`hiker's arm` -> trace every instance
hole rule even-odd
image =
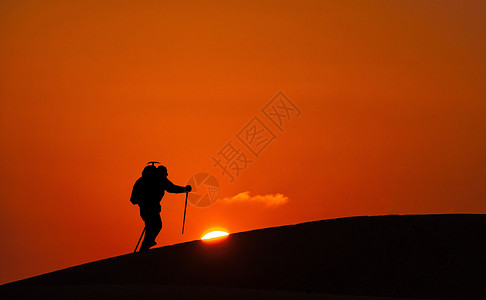
[[[165,184],[165,190],[170,193],[179,193],[190,192],[192,189],[190,185],[184,186],[186,187],[176,185],[171,182],[168,178]]]

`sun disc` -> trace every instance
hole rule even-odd
[[[202,240],[208,240],[212,239],[225,237],[229,235],[229,233],[223,231],[219,231],[220,230],[216,231],[212,231],[204,235],[201,239]]]

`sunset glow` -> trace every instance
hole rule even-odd
[[[204,235],[201,239],[202,240],[210,240],[212,239],[225,237],[229,235],[229,233],[222,231],[212,231]]]
[[[319,1],[104,1],[2,0],[0,6],[0,158],[0,222],[1,250],[0,284],[126,253],[134,249],[144,227],[138,206],[129,202],[133,186],[149,161],[158,161],[168,169],[168,180],[179,186],[192,185],[185,208],[185,193],[166,193],[161,203],[162,229],[156,240],[158,247],[217,237],[215,232],[233,233],[340,217],[397,214],[486,213],[486,17],[486,1]],[[295,105],[290,105],[277,95],[284,95]]]

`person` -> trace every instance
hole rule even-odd
[[[160,203],[166,191],[170,193],[179,193],[190,192],[192,189],[190,185],[182,186],[175,185],[167,178],[168,174],[166,166],[160,165],[157,167],[151,162],[152,164],[145,167],[140,178],[134,184],[130,200],[134,205],[137,204],[140,209],[140,215],[145,224],[145,237],[139,251],[142,252],[146,251],[157,244],[155,240],[162,228],[162,221],[160,216],[161,208]]]

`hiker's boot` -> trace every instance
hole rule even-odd
[[[141,246],[139,252],[145,252],[149,250],[149,249],[157,244],[155,241],[152,241],[148,242],[144,241]]]

